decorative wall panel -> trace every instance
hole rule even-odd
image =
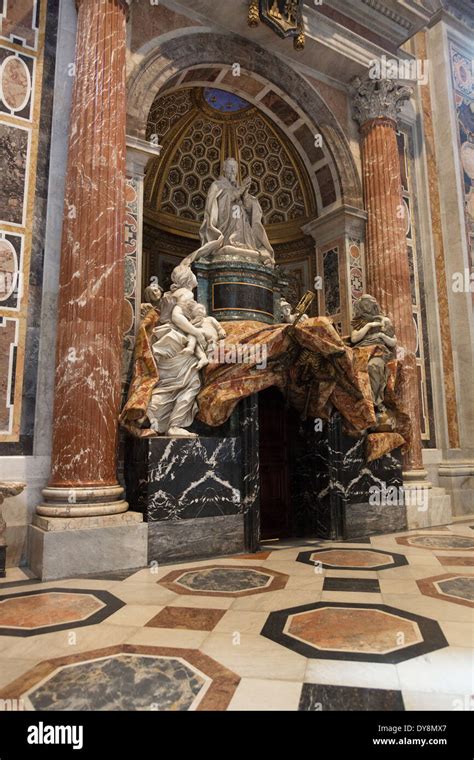
[[[28,120],[31,114],[34,70],[34,58],[30,55],[23,54],[18,52],[13,52],[5,48],[0,48],[0,111],[23,119]]]
[[[0,376],[0,430],[8,432],[12,430],[14,405],[15,379],[15,371],[18,343],[18,320],[0,316],[0,365],[1,369]]]
[[[471,255],[471,265],[473,265],[474,249],[474,75],[473,60],[451,45],[450,51],[455,103],[458,131],[460,158],[465,204],[466,226],[467,239]]]
[[[347,254],[347,258],[349,265],[349,276],[350,282],[351,304],[363,295],[364,289],[363,258],[362,251],[362,245],[360,239],[356,238],[348,238],[346,244]]]
[[[323,281],[325,305],[325,311],[327,316],[333,316],[339,314],[341,303],[340,298],[339,275],[339,249],[336,247],[323,252]]]
[[[22,269],[23,235],[9,234],[4,232],[0,232],[0,308],[19,311],[23,285],[21,275]]]
[[[347,287],[346,256],[346,243],[345,238],[337,238],[317,247],[317,273],[322,279],[322,288],[317,290],[319,315],[331,317],[334,325],[340,334],[347,334],[350,318],[350,313],[346,291]]]
[[[3,0],[0,12],[0,38],[4,38],[10,42],[36,50],[38,50],[41,43],[40,38],[40,0]]]
[[[124,346],[123,357],[123,382],[127,382],[133,353],[139,306],[137,302],[137,251],[139,215],[138,202],[139,204],[138,181],[133,177],[126,178],[125,192],[126,208],[125,225],[124,298],[122,319]]]
[[[46,14],[46,2],[40,3],[36,0],[4,0],[0,5],[0,442],[19,441],[25,355],[25,345],[34,208],[40,113]]]

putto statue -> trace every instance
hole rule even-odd
[[[184,259],[182,264],[190,266],[194,261],[203,258],[213,262],[217,259],[228,260],[250,260],[270,267],[274,266],[274,253],[262,223],[262,210],[258,200],[248,192],[252,180],[248,176],[240,186],[237,181],[238,175],[238,164],[235,158],[226,158],[223,176],[213,182],[208,190],[203,222],[200,228],[201,247]]]
[[[196,399],[201,387],[200,369],[208,363],[208,356],[215,348],[218,341],[225,337],[225,331],[214,318],[206,316],[206,308],[195,301],[193,291],[197,284],[195,276],[189,267],[182,264],[173,270],[171,289],[157,300],[159,286],[154,293],[146,293],[149,299],[155,298],[153,305],[160,313],[159,324],[153,329],[151,337],[151,349],[158,371],[159,379],[152,392],[146,413],[152,429],[158,434],[176,437],[196,437],[186,428],[191,425],[198,410]]]
[[[282,323],[292,324],[298,321],[303,321],[308,320],[309,316],[305,313],[301,313],[297,311],[293,311],[293,308],[289,302],[286,299],[282,298],[280,299],[281,319]]]
[[[387,363],[394,358],[397,341],[392,322],[387,316],[383,315],[375,298],[368,294],[363,294],[354,304],[354,314],[351,324],[351,344],[355,347],[375,346],[377,350],[373,352],[369,358],[367,367],[371,385],[371,390],[378,423],[385,424],[388,419],[383,399],[388,377]]]

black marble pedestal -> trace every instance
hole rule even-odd
[[[5,577],[6,575],[6,548],[8,548],[4,545],[0,545],[0,578]]]
[[[205,261],[201,260],[193,265],[198,281],[198,300],[206,306],[207,313],[220,321],[249,320],[272,324],[281,318],[281,296],[278,277],[271,268],[256,262],[244,261],[236,261],[229,257],[229,260]]]
[[[244,520],[241,490],[241,449],[239,437],[199,437],[194,439],[161,437],[144,439],[129,438],[127,445],[126,481],[127,485],[127,496],[131,509],[142,512],[148,524],[149,561],[179,561],[184,559],[236,553],[244,551]]]
[[[336,414],[320,433],[314,432],[313,422],[302,424],[293,451],[293,504],[296,535],[314,535],[326,539],[353,540],[371,535],[395,532],[407,529],[406,510],[403,499],[401,453],[397,450],[370,463],[366,461],[366,436],[356,439],[343,435],[340,415]],[[397,503],[393,503],[393,493],[397,498]]]

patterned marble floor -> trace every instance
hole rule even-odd
[[[15,567],[0,582],[0,700],[19,700],[19,708],[31,710],[388,710],[474,710],[473,683],[474,534],[471,519],[449,526],[370,538],[356,543],[320,542],[278,542],[265,545],[259,553],[42,583]],[[0,701],[0,709],[13,703]]]

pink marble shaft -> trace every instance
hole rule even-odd
[[[56,367],[51,487],[107,486],[116,484],[116,458],[122,349],[121,318],[123,299],[125,138],[125,92],[126,4],[115,0],[79,0],[78,7],[75,78],[69,140],[69,157],[66,184],[60,281]]]
[[[404,463],[405,467],[414,470],[423,468],[420,423],[420,405],[415,354],[416,346],[416,332],[413,319],[409,264],[407,250],[402,198],[400,168],[396,135],[396,122],[389,118],[382,117],[367,120],[361,127],[362,139],[361,143],[364,195],[368,214],[366,258],[367,289],[378,301],[383,311],[392,318],[399,345],[405,349],[404,370],[404,406],[412,421],[413,432],[411,444]]]

